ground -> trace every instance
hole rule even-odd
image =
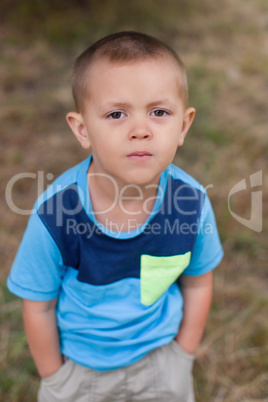
[[[267,125],[268,6],[265,0],[228,0],[224,2],[159,0],[135,1],[112,0],[100,2],[88,0],[57,2],[57,7],[50,2],[19,1],[2,2],[0,37],[1,53],[0,74],[1,78],[0,97],[0,158],[1,162],[0,257],[1,268],[0,309],[1,326],[0,331],[0,402],[34,402],[39,379],[28,350],[21,317],[21,301],[7,291],[5,282],[29,216],[16,213],[13,208],[31,209],[37,195],[56,177],[69,167],[79,162],[87,155],[79,146],[66,124],[65,115],[73,106],[69,82],[71,67],[74,59],[86,46],[105,34],[121,30],[138,30],[152,34],[167,42],[179,52],[188,70],[190,102],[197,110],[196,120],[183,146],[176,155],[175,163],[192,175],[206,187],[214,208],[225,253],[224,260],[215,272],[213,302],[203,341],[198,351],[194,371],[197,402],[226,402],[268,401],[268,373],[267,221],[263,220],[262,230],[258,232],[244,226],[235,219],[228,208],[228,193],[238,183],[245,178],[248,189],[234,195],[231,200],[231,211],[249,220],[251,207],[250,176],[259,171],[262,182],[254,191],[262,191],[262,216],[266,218],[268,209],[267,194]],[[27,179],[19,180],[10,191],[12,177],[23,172],[31,174]],[[43,185],[37,185],[37,177],[43,178]]]

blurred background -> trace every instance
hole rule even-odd
[[[223,2],[190,0],[63,0],[2,0],[0,7],[0,76],[1,80],[0,95],[0,183],[1,189],[0,236],[0,402],[35,402],[39,379],[28,349],[21,316],[21,301],[6,289],[6,279],[28,219],[27,215],[18,214],[11,210],[6,201],[5,189],[15,175],[27,172],[30,178],[18,180],[12,188],[12,199],[17,208],[25,210],[31,209],[37,195],[49,185],[52,179],[87,156],[76,141],[65,121],[65,114],[73,108],[70,86],[70,73],[74,59],[91,43],[103,36],[121,30],[137,30],[151,34],[168,43],[180,54],[188,70],[190,105],[197,109],[196,119],[183,147],[179,149],[174,162],[196,178],[207,190],[214,208],[226,256],[215,272],[215,286],[213,302],[203,341],[198,351],[194,369],[196,398],[197,402],[214,402],[268,401],[268,337],[267,252],[267,193],[265,194],[268,141],[267,137],[268,49],[268,2],[264,0],[227,0]],[[257,214],[264,216],[262,228],[252,221],[249,228],[237,221],[234,214],[250,222],[251,212],[250,176],[258,171],[258,186],[251,190],[262,195],[262,210],[259,202]],[[244,179],[247,188],[233,194],[228,209],[228,196],[232,188]],[[43,188],[37,185],[37,172],[43,179]]]

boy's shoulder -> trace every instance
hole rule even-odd
[[[167,170],[170,178],[171,176],[174,180],[178,180],[182,182],[186,185],[198,190],[202,192],[202,193],[206,193],[206,189],[195,179],[189,174],[177,166],[174,165],[174,164],[170,164]]]
[[[87,172],[90,161],[87,157],[86,159],[74,166],[70,168],[64,172],[53,181],[48,187],[37,199],[35,205],[35,209],[39,207],[50,198],[63,191],[69,187],[77,183],[79,175]]]

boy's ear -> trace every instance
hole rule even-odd
[[[88,149],[89,149],[91,145],[90,142],[88,135],[87,130],[85,126],[83,118],[81,114],[76,112],[70,112],[66,115],[66,119],[69,125],[75,136],[80,143],[83,148]]]
[[[196,111],[193,107],[189,107],[191,108],[187,108],[184,113],[183,124],[182,126],[178,144],[178,146],[182,146],[187,133],[194,119]]]

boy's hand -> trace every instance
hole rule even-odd
[[[181,275],[181,291],[184,299],[183,318],[176,339],[182,349],[191,354],[195,354],[202,337],[208,314],[210,307],[212,295],[213,281],[212,272],[199,276],[191,276]]]
[[[28,300],[23,300],[23,313],[24,325],[30,350],[38,370],[40,377],[46,377],[52,375],[60,368],[63,363],[63,359],[60,351],[58,331],[56,319],[56,308],[57,298],[46,302],[39,302]]]

